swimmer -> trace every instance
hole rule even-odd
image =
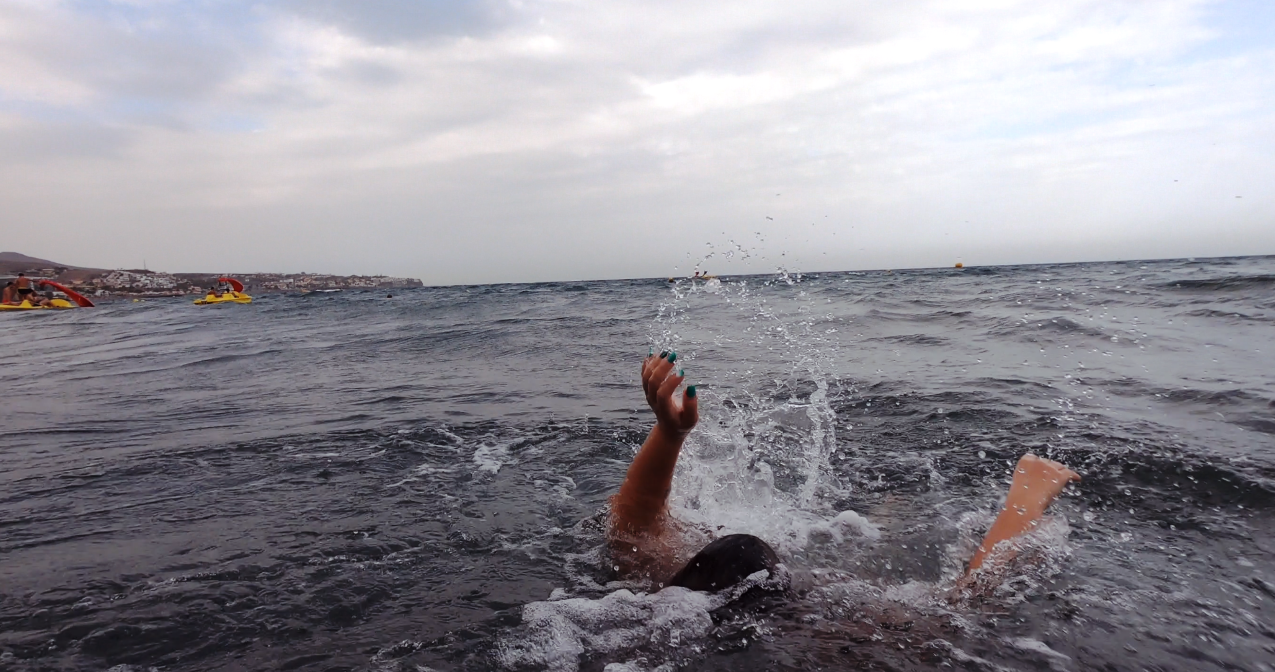
[[[2,295],[0,295],[0,304],[7,305],[17,305],[21,303],[17,298],[16,284],[11,280],[4,286]]]
[[[688,386],[680,398],[675,393],[684,381],[684,372],[676,367],[677,353],[665,352],[645,358],[641,374],[643,390],[657,420],[632,463],[618,493],[612,498],[608,536],[612,557],[619,572],[627,578],[647,577],[660,586],[675,585],[697,590],[721,590],[762,569],[773,571],[780,561],[774,551],[765,541],[751,535],[732,535],[715,540],[686,562],[679,551],[696,532],[669,515],[667,503],[675,466],[685,439],[698,422],[698,400],[695,386]],[[1019,460],[1005,505],[972,558],[966,572],[966,580],[983,565],[998,545],[1036,528],[1044,512],[1069,482],[1081,480],[1078,474],[1059,463],[1028,454]],[[1012,548],[995,556],[1000,563],[1013,558]]]

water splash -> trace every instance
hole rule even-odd
[[[834,344],[828,331],[816,328],[825,316],[818,314],[816,300],[800,287],[801,276],[782,273],[770,280],[723,282],[712,288],[674,285],[651,326],[651,336],[658,349],[679,349],[690,368],[699,350],[730,347],[744,339],[749,350],[770,352],[786,361],[786,375],[780,378],[758,378],[751,369],[713,372],[718,381],[702,388],[701,423],[688,441],[679,462],[670,504],[677,516],[719,534],[748,533],[760,536],[783,550],[800,555],[813,535],[830,536],[839,542],[846,536],[876,536],[877,529],[856,513],[837,510],[831,503],[848,495],[848,486],[837,479],[830,462],[839,449],[831,374]],[[747,327],[741,333],[716,331],[695,322],[698,309],[718,310],[724,305],[739,313]]]

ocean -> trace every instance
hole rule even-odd
[[[840,670],[1274,670],[1275,658],[1275,257],[725,277],[711,282],[640,280],[475,286],[257,297],[252,305],[197,307],[183,299],[108,302],[94,309],[0,315],[6,348],[0,418],[0,669],[27,670]],[[701,420],[682,454],[671,498],[676,516],[719,533],[749,532],[770,541],[795,577],[792,592],[745,608],[679,589],[649,593],[612,577],[600,517],[652,422],[640,390],[638,368],[649,350],[674,349],[700,393]],[[1014,461],[1028,450],[1065,463],[1081,473],[1026,544],[1021,563],[976,595],[953,598],[953,584],[1003,499]]]

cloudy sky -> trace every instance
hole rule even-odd
[[[690,272],[698,262],[714,273],[850,269],[1275,253],[1275,1],[1055,0],[760,2],[525,0],[0,0],[0,247],[78,265],[188,271],[309,271],[411,275],[432,284],[658,276]]]

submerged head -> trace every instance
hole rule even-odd
[[[766,542],[755,536],[744,534],[733,534],[715,540],[694,556],[669,582],[669,586],[678,586],[699,591],[718,591],[733,586],[756,572],[764,570],[772,574],[780,563],[777,554]]]

